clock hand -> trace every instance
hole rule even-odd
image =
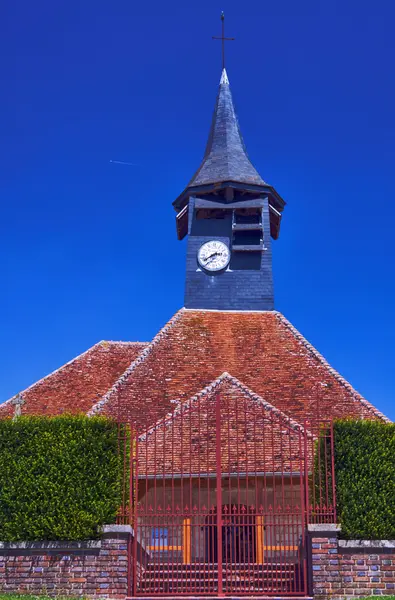
[[[216,252],[208,256],[205,260],[206,263],[209,262],[207,261],[213,257],[217,256],[220,253]]]
[[[207,264],[205,265],[209,264],[215,260],[217,255],[215,255],[217,254],[213,255],[208,259],[210,260],[207,260],[205,264]]]

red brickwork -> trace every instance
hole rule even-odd
[[[53,548],[51,554],[29,555],[26,551],[16,556],[5,556],[0,554],[0,592],[7,592],[54,595],[123,598],[127,595],[127,583],[128,561],[127,538],[103,538],[100,551],[96,554],[91,553],[87,550],[85,556],[79,555],[72,551],[65,550],[60,554],[53,554]]]
[[[86,413],[109,389],[144,348],[146,344],[142,343],[110,342],[102,341],[51,374],[29,387],[22,393],[25,403],[23,407],[23,414],[44,414],[55,415],[63,413]],[[0,406],[0,418],[13,415],[15,406],[8,402]]]
[[[312,549],[312,581],[314,597],[320,599],[332,598],[331,599],[359,596],[395,595],[395,547],[389,553],[384,553],[383,549],[352,549],[345,550],[339,546],[337,537],[330,537],[326,535],[320,537],[312,537],[311,541]]]

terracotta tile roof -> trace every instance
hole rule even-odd
[[[101,341],[57,370],[32,385],[21,393],[25,402],[23,409],[23,414],[48,414],[53,415],[65,412],[73,413],[86,412],[103,396],[130,364],[146,346],[146,343]],[[14,414],[14,408],[10,400],[0,405],[0,417],[10,416]]]
[[[159,333],[98,403],[92,409],[91,413],[100,412],[134,420],[142,427],[155,422],[169,412],[172,400],[185,401],[226,371],[233,375],[268,402],[301,423],[306,419],[353,416],[354,417],[387,419],[379,411],[352,388],[281,314],[274,311],[262,312],[236,312],[193,310],[181,309]]]
[[[294,474],[303,472],[304,464],[300,449],[304,442],[304,428],[243,385],[228,373],[224,373],[202,391],[185,402],[177,404],[173,411],[139,437],[139,474],[143,476],[166,473],[181,474],[216,473],[216,439],[220,439],[221,455],[221,472],[226,473],[249,473],[252,478],[258,472],[273,473],[278,472]],[[216,430],[217,408],[216,399],[219,393],[220,431]],[[313,440],[312,434],[307,434],[307,439]]]

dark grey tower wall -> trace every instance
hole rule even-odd
[[[185,307],[197,309],[242,310],[273,310],[274,306],[272,271],[272,256],[270,232],[269,207],[267,197],[262,198],[261,202],[264,248],[261,252],[233,252],[232,247],[232,211],[227,211],[224,219],[196,219],[195,198],[191,197],[189,203],[188,242],[186,268]],[[199,267],[197,260],[197,254],[201,245],[210,240],[219,240],[227,244],[231,251],[231,260],[228,267],[225,271],[217,273],[207,273]]]

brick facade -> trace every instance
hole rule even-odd
[[[16,544],[0,544],[0,592],[6,592],[74,596],[124,598],[128,595],[128,540],[130,536],[130,528],[123,526],[112,526],[107,528],[100,541],[80,543],[56,542],[35,542]]]
[[[348,541],[338,540],[338,531],[325,531],[321,525],[321,531],[317,531],[317,526],[310,526],[309,536],[311,545],[311,591],[314,598],[325,600],[329,598],[333,599],[360,596],[395,595],[395,541],[388,541],[384,540],[374,541],[352,540]]]

